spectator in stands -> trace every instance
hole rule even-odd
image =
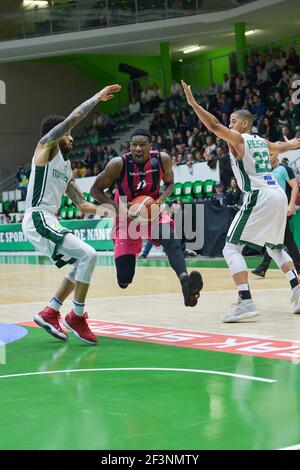
[[[227,148],[223,148],[222,146],[218,146],[216,150],[216,157],[219,162],[220,176],[222,182],[223,182],[225,187],[228,187],[233,176],[229,153]]]
[[[163,101],[161,91],[157,84],[154,84],[152,87],[153,92],[154,96],[153,101],[154,105],[154,109],[158,107]]]
[[[177,166],[180,166],[186,164],[186,160],[185,160],[183,155],[182,153],[178,153],[177,156]]]
[[[256,116],[259,124],[260,122],[265,113],[265,105],[264,103],[259,96],[254,95],[253,98],[253,104],[251,107],[251,111],[254,116]]]
[[[267,71],[260,65],[259,64],[256,68],[257,73],[256,76],[256,85],[259,89],[262,100],[265,101],[269,84],[269,79]]]
[[[289,159],[287,157],[283,157],[282,160],[282,164],[287,165],[285,166],[289,166]]]
[[[180,102],[182,97],[182,88],[180,84],[174,79],[172,79],[172,83],[170,89],[170,94],[168,99],[167,100],[167,104],[168,104],[170,108],[176,108]]]
[[[240,189],[237,184],[236,178],[232,176],[230,183],[230,187],[226,192],[226,205],[229,206],[234,206],[236,205],[241,206],[243,201],[242,194],[241,190]]]
[[[21,190],[22,200],[25,200],[26,198],[27,191],[29,180],[29,178],[30,172],[26,170],[24,164],[21,164],[18,169],[17,173],[16,174],[17,184],[17,188]]]
[[[97,164],[95,164],[93,168],[93,176],[96,176],[102,171],[104,170],[101,170],[99,165]]]
[[[209,86],[208,91],[209,96],[215,97],[217,92],[218,92],[218,85],[213,81],[212,81]]]
[[[290,128],[288,127],[290,126],[283,126],[282,129],[282,139],[280,140],[288,140],[292,138],[293,137],[293,133],[292,133]]]
[[[276,62],[272,55],[273,54],[267,53],[266,56],[266,60],[264,68],[270,78],[274,77],[273,76],[273,73],[277,67]]]
[[[225,206],[226,202],[225,190],[224,186],[222,182],[220,182],[216,184],[214,193],[211,197],[211,203],[217,205],[221,206]]]
[[[216,154],[216,144],[215,144],[212,136],[210,135],[206,137],[206,143],[203,148],[203,155],[206,160],[210,157],[215,156]]]
[[[130,123],[136,123],[138,120],[140,116],[141,112],[141,106],[139,101],[137,101],[135,97],[132,97],[131,101],[129,105],[129,118],[128,118]]]
[[[260,136],[269,140],[273,142],[278,140],[279,138],[279,134],[275,125],[267,115],[266,117],[264,117],[260,123],[258,128]]]
[[[94,166],[96,159],[95,152],[93,152],[93,150],[91,146],[90,146],[86,148],[84,152],[84,160],[86,165],[91,168]]]
[[[78,175],[80,175],[77,177],[83,177],[84,173],[84,167],[83,162],[79,161],[80,162],[77,162]]]
[[[210,95],[205,95],[204,98],[203,106],[208,112],[213,113],[214,113],[214,109],[215,109],[213,104],[209,96]]]
[[[117,156],[118,156],[118,152],[110,145],[106,146],[108,147],[105,147],[104,155],[104,159],[108,161],[109,161],[113,158]]]
[[[256,68],[254,60],[251,56],[248,56],[246,70],[246,76],[248,80],[252,83],[254,83],[256,80]]]
[[[232,101],[232,110],[234,110],[241,109],[243,106],[243,101],[240,93],[238,92],[236,92]],[[221,113],[224,114],[227,116],[229,115],[225,113]],[[228,116],[227,119],[228,121]]]
[[[227,73],[226,72],[223,76],[224,79],[222,84],[221,85],[221,92],[224,93],[229,93],[230,91],[230,79]]]
[[[180,124],[176,112],[172,112],[170,117],[169,120],[168,125],[169,129],[171,129],[174,133],[178,131],[179,129]]]
[[[276,60],[276,65],[281,69],[282,69],[287,66],[286,65],[287,61],[285,52],[281,50],[280,50],[278,54],[278,58]]]
[[[12,220],[10,215],[6,213],[4,215],[4,222],[5,224],[9,224],[12,223]]]
[[[101,145],[97,145],[99,146],[96,146],[96,153],[95,151],[96,160],[97,162],[101,162],[104,161],[105,153],[103,147]]]
[[[299,57],[294,47],[291,47],[289,50],[289,51],[286,63],[288,66],[292,66],[293,68],[299,65]]]

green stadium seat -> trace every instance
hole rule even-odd
[[[67,196],[66,202],[65,203],[65,207],[69,207],[73,205],[73,203],[71,199]]]
[[[69,208],[68,206],[67,213],[67,219],[69,219],[69,220],[74,218],[74,214],[75,210],[74,212],[75,207],[74,206],[70,206]]]
[[[203,191],[206,197],[211,197],[214,191],[214,189],[216,182],[213,180],[209,179],[205,181],[203,187]]]
[[[12,204],[11,201],[7,200],[5,201],[3,201],[3,212],[5,213],[9,213],[11,209]]]
[[[176,198],[180,198],[180,197],[182,193],[182,188],[183,184],[178,182],[179,183],[175,183],[174,186],[172,195],[176,197]]]
[[[193,194],[195,198],[200,198],[202,197],[203,187],[203,182],[200,180],[198,180],[193,183],[192,191],[192,195]]]
[[[62,207],[59,212],[60,217],[64,220],[65,219],[67,218],[67,209],[64,207]]]
[[[191,182],[185,182],[182,186],[182,196],[187,196],[192,197],[192,191],[193,183]]]

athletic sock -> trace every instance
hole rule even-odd
[[[80,303],[74,300],[73,301],[73,310],[76,315],[82,317],[84,315],[85,309],[85,305],[84,303]]]
[[[242,301],[243,300],[248,300],[252,298],[251,293],[249,289],[249,285],[247,284],[237,285],[238,293],[238,294]]]
[[[296,270],[291,270],[286,273],[285,274],[287,279],[289,280],[292,290],[297,289],[299,285],[299,281],[298,276]]]
[[[49,303],[48,306],[49,307],[57,311],[59,311],[63,303],[60,299],[54,296]]]

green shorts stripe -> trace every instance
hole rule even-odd
[[[33,212],[32,215],[32,219],[37,232],[40,235],[44,238],[46,238],[53,242],[56,245],[62,241],[66,233],[71,233],[68,229],[62,228],[62,230],[61,231],[57,231],[51,227],[48,226],[44,218],[44,215],[40,212]]]
[[[36,207],[40,202],[44,194],[46,183],[48,172],[48,165],[44,166],[36,166],[35,169],[35,173],[34,184],[32,200],[32,207]]]
[[[229,238],[229,242],[235,244],[237,244],[240,240],[244,229],[257,202],[258,194],[259,194],[259,190],[254,190],[251,194],[249,200],[246,205],[242,215],[239,219],[238,222],[234,228]]]
[[[237,215],[239,215],[238,216],[233,227],[230,227],[230,232],[228,232],[226,239],[228,242],[231,237],[232,234],[240,220],[243,215],[249,201],[250,193],[247,193],[247,200],[245,200],[245,202]]]

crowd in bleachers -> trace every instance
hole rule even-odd
[[[225,142],[209,133],[187,104],[180,84],[173,80],[168,97],[163,101],[158,85],[146,86],[131,97],[129,108],[110,116],[104,113],[95,113],[90,127],[86,128],[85,133],[79,136],[75,136],[74,147],[71,157],[74,178],[97,176],[111,159],[129,151],[129,142],[122,142],[117,148],[113,145],[114,135],[137,123],[144,113],[153,113],[149,129],[152,136],[152,149],[169,153],[172,159],[173,167],[187,165],[191,173],[194,163],[205,161],[210,168],[216,168],[217,162],[219,162],[221,180],[215,188],[213,199],[223,205],[231,205],[232,199],[224,196],[232,190],[233,178],[227,146]],[[253,52],[246,58],[245,72],[224,74],[223,82],[219,84],[212,82],[206,90],[194,90],[196,98],[203,107],[213,114],[225,125],[229,124],[230,114],[236,109],[245,108],[255,115],[256,119],[253,131],[272,141],[289,139],[300,135],[300,106],[291,98],[294,92],[293,83],[300,79],[300,67],[299,56],[292,46],[287,53],[281,50],[263,53]],[[19,188],[24,193],[28,176],[23,166],[18,172]],[[240,203],[239,195],[233,199]]]
[[[252,112],[257,118],[254,131],[272,141],[281,140],[300,135],[300,108],[292,101],[292,95],[295,91],[292,87],[293,82],[300,79],[299,58],[294,48],[290,48],[289,52],[278,51],[272,55],[268,52],[265,54],[253,53],[247,58],[245,72],[229,75],[225,73],[223,82],[219,84],[212,82],[208,89],[199,91],[196,95],[201,105],[216,116],[224,125],[229,125],[230,114],[236,109],[245,108]],[[169,152],[174,166],[186,164],[191,168],[194,163],[205,161],[212,168],[216,168],[216,161],[220,162],[221,175],[222,183],[228,188],[232,176],[227,147],[224,141],[210,134],[187,105],[183,95],[181,86],[173,79],[169,97],[164,101],[163,110],[160,89],[155,85],[143,88],[139,102],[137,95],[132,99],[131,108],[135,107],[136,113],[153,111],[153,117],[150,126],[153,149]],[[128,150],[129,145],[127,141],[117,149],[104,145],[88,145],[84,152],[84,160],[73,164],[76,177],[81,177],[94,175],[103,170],[108,161],[116,155]],[[97,127],[97,120],[95,116],[91,133],[109,132]],[[129,116],[130,122],[135,122],[132,116],[133,110]]]

